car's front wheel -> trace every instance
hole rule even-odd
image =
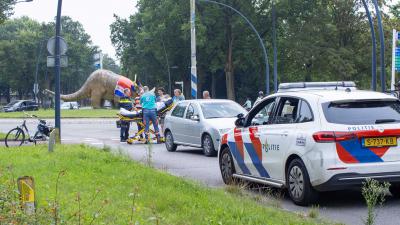
[[[202,142],[203,150],[205,155],[210,157],[211,156],[215,156],[217,153],[214,147],[213,141],[210,135],[207,134],[203,136]]]
[[[289,166],[286,173],[286,179],[288,191],[290,197],[295,204],[303,206],[306,206],[316,201],[318,194],[316,190],[314,190],[310,182],[309,176],[305,166],[301,159],[297,158],[290,162]]]
[[[167,151],[172,152],[176,151],[177,147],[176,143],[175,145],[174,142],[173,136],[171,132],[172,131],[167,131],[165,134],[165,144]]]
[[[221,154],[219,160],[220,169],[222,177],[223,180],[225,184],[231,184],[235,183],[235,178],[234,180],[233,174],[235,173],[234,162],[233,158],[230,151],[229,147],[224,147],[226,148],[222,149]]]

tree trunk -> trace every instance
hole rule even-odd
[[[217,73],[213,74],[211,74],[211,96],[214,98],[218,97],[217,96],[216,91],[217,77]]]
[[[232,29],[231,18],[231,14],[227,13],[225,19],[226,17],[226,36],[227,50],[227,54],[225,68],[226,82],[227,94],[227,98],[233,100],[235,100],[234,78],[234,72],[232,55],[233,47],[233,38]]]

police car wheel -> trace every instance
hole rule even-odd
[[[225,184],[234,184],[235,182],[233,175],[235,173],[234,162],[232,156],[228,147],[225,147],[221,152],[220,158],[219,161],[220,169],[223,180]]]
[[[397,198],[400,198],[400,184],[396,183],[398,184],[391,184],[389,188],[389,190],[392,195],[393,196]]]
[[[313,188],[310,183],[309,176],[304,164],[301,160],[297,158],[291,161],[287,170],[286,179],[288,192],[290,197],[295,204],[303,206],[306,206],[316,201],[318,194]]]
[[[176,143],[175,145],[174,142],[174,141],[172,133],[169,131],[168,130],[165,134],[165,144],[167,151],[172,152],[176,151],[177,147]]]
[[[205,155],[208,156],[215,156],[217,152],[215,150],[212,138],[207,134],[203,136],[202,142],[203,150]]]

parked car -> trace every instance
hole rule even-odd
[[[234,127],[234,122],[238,114],[244,114],[248,112],[241,106],[235,102],[230,100],[213,100],[205,99],[203,100],[188,100],[179,102],[165,117],[164,126],[164,135],[166,140],[165,144],[168,151],[176,151],[178,145],[190,146],[203,148],[204,154],[207,156],[213,156],[217,153],[215,149],[218,148],[221,137],[220,136]]]
[[[63,102],[60,107],[60,109],[67,110],[79,109],[80,107],[78,103],[79,102]]]
[[[281,84],[278,93],[266,97],[245,116],[237,119],[235,128],[223,135],[218,155],[221,174],[224,182],[229,185],[239,179],[287,189],[290,197],[296,205],[309,205],[317,200],[318,192],[356,188],[360,188],[366,179],[375,179],[381,182],[391,182],[390,191],[393,196],[400,197],[400,128],[400,101],[392,96],[377,92],[356,90],[354,82],[335,82],[323,84],[307,83]]]
[[[27,100],[15,100],[17,101],[13,101],[8,104],[3,108],[4,112],[8,112],[25,111],[31,111],[38,110],[38,105],[35,101]]]

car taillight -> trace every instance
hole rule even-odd
[[[343,132],[325,131],[320,131],[322,132],[317,132],[313,134],[313,137],[316,142],[337,142],[349,140],[354,139],[357,137],[354,132]]]

